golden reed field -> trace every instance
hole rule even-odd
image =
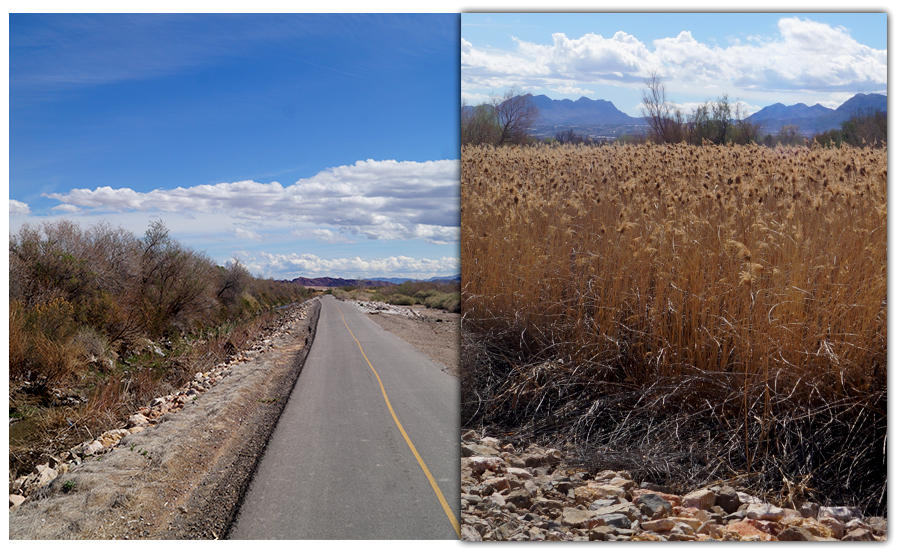
[[[581,446],[603,447],[625,464],[639,464],[655,454],[669,463],[642,465],[649,476],[678,476],[685,480],[740,475],[760,487],[781,489],[785,498],[850,498],[877,507],[885,499],[887,320],[887,148],[812,148],[800,147],[649,145],[606,146],[463,147],[461,165],[464,353],[463,422],[536,435],[553,432]]]

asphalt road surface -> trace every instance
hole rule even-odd
[[[229,537],[233,539],[454,539],[458,537],[459,497],[459,382],[404,341],[386,332],[355,307],[324,296],[316,336],[296,386],[267,447]]]

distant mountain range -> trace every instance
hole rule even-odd
[[[811,107],[801,103],[790,106],[778,103],[766,107],[747,118],[754,123],[759,123],[764,132],[772,131],[776,132],[786,125],[797,125],[802,133],[822,132],[832,129],[840,128],[841,123],[849,119],[859,111],[876,110],[887,112],[887,96],[879,94],[865,94],[859,93],[835,109],[829,109],[818,103]],[[604,100],[593,100],[583,97],[575,101],[568,99],[554,100],[544,95],[531,96],[533,104],[541,111],[535,124],[538,128],[608,126],[641,126],[646,124],[645,119],[632,117],[617,109],[612,102]]]
[[[768,106],[748,117],[747,121],[760,124],[762,131],[777,132],[785,125],[797,125],[801,133],[821,132],[842,127],[841,123],[851,118],[860,111],[877,110],[887,113],[887,96],[879,94],[864,94],[860,93],[851,98],[836,109],[830,109],[817,104],[811,107],[801,103],[790,106],[786,106],[780,103]]]
[[[381,277],[376,277],[370,280],[389,282],[395,284],[399,284],[410,281],[415,282],[436,282],[440,283],[445,282],[460,282],[461,278],[460,273],[455,275],[440,277],[432,277],[428,279],[391,278]]]
[[[307,287],[316,287],[337,288],[345,286],[354,286],[358,284],[359,280],[328,277],[310,278],[302,277],[298,277],[289,281],[296,284]],[[388,286],[393,283],[371,280],[365,280],[366,286],[371,287]]]
[[[348,279],[328,277],[310,278],[298,277],[289,281],[303,286],[312,287],[339,288],[345,286],[356,286],[360,281],[357,279]],[[459,274],[451,276],[443,277],[434,277],[424,280],[404,278],[392,278],[378,277],[370,279],[363,279],[365,283],[366,287],[378,287],[389,286],[395,284],[399,284],[410,281],[417,282],[459,282],[461,278]]]
[[[593,100],[583,97],[575,101],[567,99],[554,100],[544,95],[531,96],[533,104],[539,109],[540,114],[536,124],[547,126],[638,125],[646,125],[644,118],[634,118],[617,109],[612,102],[604,100]]]

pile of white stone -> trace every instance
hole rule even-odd
[[[216,385],[218,381],[230,374],[230,368],[238,363],[251,360],[260,354],[272,350],[275,339],[288,333],[293,323],[306,318],[311,300],[291,307],[266,328],[262,337],[256,339],[250,348],[229,357],[206,372],[199,372],[176,393],[157,398],[130,416],[123,427],[107,431],[51,458],[47,465],[37,465],[33,473],[19,477],[10,482],[9,507],[13,508],[20,505],[37,490],[72,468],[81,464],[84,459],[101,455],[124,443],[123,438],[158,424],[164,415],[178,412],[187,404]]]
[[[350,300],[347,302],[352,304],[364,313],[376,314],[381,313],[390,314],[394,314],[417,319],[421,319],[422,315],[411,308],[404,306],[398,306],[382,302],[365,301],[355,300]]]
[[[522,450],[491,437],[480,437],[472,430],[462,435],[461,497],[462,539],[468,541],[509,540],[687,541],[691,540],[792,541],[886,541],[887,521],[882,517],[864,517],[860,509],[851,507],[824,507],[811,503],[800,505],[798,509],[778,507],[728,486],[714,486],[678,496],[664,486],[634,482],[627,471],[603,471],[594,475],[566,467],[561,451],[531,445]]]

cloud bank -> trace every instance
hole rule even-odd
[[[219,215],[224,214],[247,223],[238,233],[244,239],[261,239],[253,229],[275,222],[289,223],[299,236],[334,236],[332,232],[323,231],[322,226],[339,229],[343,235],[358,235],[371,240],[422,240],[433,243],[459,242],[459,160],[417,162],[377,161],[370,160],[330,169],[286,187],[277,182],[263,183],[248,180],[236,182],[140,192],[127,188],[74,189],[67,193],[43,194],[62,203],[57,208],[65,211],[82,210],[93,214],[130,211]],[[18,201],[10,200],[10,211],[22,210]]]
[[[551,34],[552,44],[537,44],[515,39],[516,51],[510,52],[476,48],[463,38],[461,42],[462,86],[464,97],[475,100],[478,96],[472,92],[481,89],[502,89],[514,85],[524,88],[575,89],[578,84],[592,83],[615,85],[642,84],[652,70],[658,70],[660,77],[694,87],[732,84],[747,90],[768,91],[811,91],[856,92],[887,88],[887,51],[870,48],[855,41],[846,29],[795,17],[779,19],[779,35],[771,39],[756,37],[724,47],[707,45],[695,40],[689,31],[683,31],[676,37],[657,39],[649,46],[622,30],[610,38],[589,33],[579,38],[569,38],[563,33]]]
[[[461,265],[458,257],[443,257],[436,259],[424,258],[420,259],[404,256],[392,256],[381,258],[371,258],[353,257],[326,259],[312,254],[278,254],[263,252],[237,252],[236,258],[253,273],[265,276],[282,276],[315,278],[325,276],[339,276],[347,278],[386,276],[391,277],[397,276],[421,279],[458,273]]]

